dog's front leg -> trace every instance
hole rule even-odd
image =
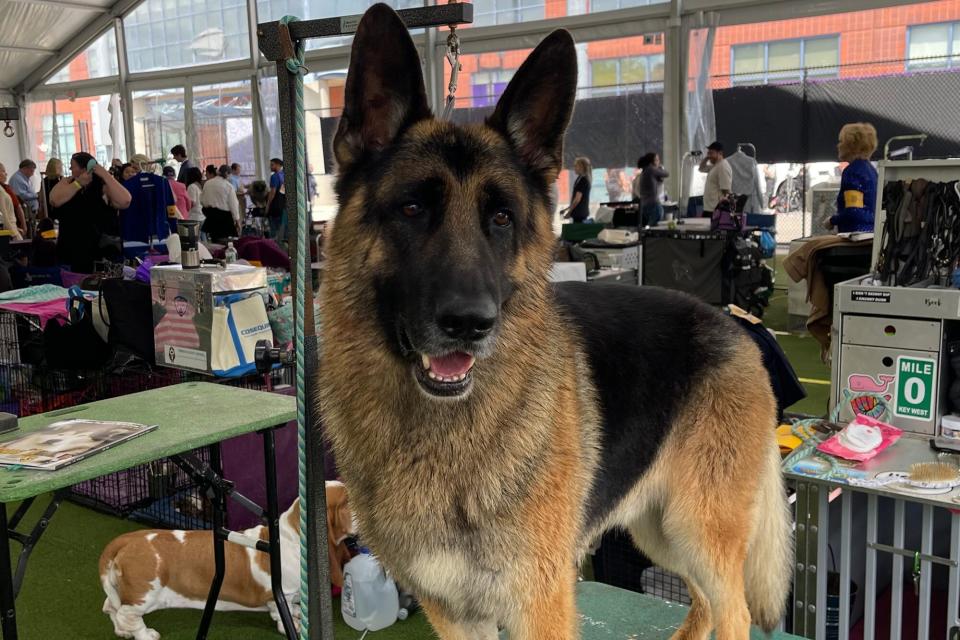
[[[494,622],[484,623],[462,623],[453,621],[442,612],[441,608],[426,600],[421,600],[420,603],[434,630],[440,640],[497,640],[498,636],[497,626]]]
[[[576,640],[579,636],[574,594],[576,575],[575,569],[571,566],[569,571],[548,580],[532,581],[528,586],[529,591],[518,602],[519,607],[507,622],[510,640]]]

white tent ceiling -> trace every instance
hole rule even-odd
[[[704,21],[715,24],[736,24],[834,13],[927,1],[923,0],[819,0],[807,3],[790,0],[669,0],[664,2],[616,11],[510,25],[473,29],[462,32],[465,50],[481,47],[485,50],[533,46],[546,31],[560,25],[572,30],[582,39],[610,38],[640,32],[641,27],[662,28],[663,22],[676,20],[678,16],[686,16],[694,23]],[[0,0],[0,90],[11,90],[18,94],[26,93],[81,51],[108,27],[113,18],[124,15],[143,0]]]
[[[0,22],[0,87],[11,88],[28,78],[37,68],[53,59],[61,57],[61,49],[90,23],[108,13],[115,0],[0,0],[0,15],[4,16]]]

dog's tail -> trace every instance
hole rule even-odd
[[[769,633],[777,626],[784,614],[791,581],[793,552],[792,517],[787,501],[780,464],[781,458],[775,441],[771,436],[770,447],[760,480],[753,535],[745,564],[745,581],[747,602],[753,621]]]
[[[115,612],[121,607],[122,601],[117,588],[118,580],[122,575],[122,571],[115,561],[117,554],[124,545],[119,537],[109,543],[101,555],[99,562],[99,571],[102,587],[106,596],[106,600],[103,608],[106,613],[110,607]]]

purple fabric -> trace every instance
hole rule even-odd
[[[249,261],[257,261],[264,267],[282,268],[290,272],[290,261],[289,257],[274,240],[251,237],[242,237],[234,242],[234,246],[238,253],[239,258]]]
[[[48,321],[54,318],[59,318],[68,319],[69,317],[67,310],[67,298],[62,298],[40,303],[0,303],[0,309],[26,315],[38,316],[39,320],[40,328],[43,329]]]
[[[233,482],[237,492],[266,509],[266,492],[263,445],[263,438],[258,432],[231,439],[221,444],[224,477]],[[297,429],[295,420],[275,431],[278,497],[280,512],[284,512],[298,495],[298,478]],[[228,500],[227,527],[233,530],[241,530],[261,524],[254,515],[233,500]],[[335,463],[325,442],[325,467],[326,479],[336,479]],[[295,396],[295,388],[289,387],[275,392]]]
[[[156,265],[168,261],[168,256],[164,255],[147,255],[143,260],[142,264],[137,269],[135,279],[143,282],[150,283],[150,270]]]
[[[73,286],[80,286],[84,279],[88,278],[91,274],[85,274],[72,272],[65,269],[61,269],[61,282],[63,287],[68,289]]]

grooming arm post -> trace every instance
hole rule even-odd
[[[349,34],[356,30],[360,16],[301,21],[289,19],[258,25],[257,35],[260,50],[269,61],[277,62],[279,113],[285,170],[286,192],[295,196],[287,198],[288,237],[295,230],[290,244],[295,276],[294,286],[298,293],[294,300],[294,311],[298,326],[302,317],[302,331],[298,328],[296,338],[298,355],[303,357],[297,372],[299,379],[313,383],[319,354],[319,347],[313,315],[312,274],[309,244],[310,220],[305,206],[297,206],[302,194],[298,188],[304,177],[305,156],[303,140],[302,78],[295,78],[285,65],[299,54],[302,64],[302,41],[311,38]],[[303,620],[310,640],[333,640],[333,612],[329,588],[330,580],[327,554],[317,551],[323,547],[321,536],[327,535],[325,491],[313,491],[301,496],[307,547],[307,597],[300,605],[308,609]],[[323,466],[324,452],[314,411],[316,400],[313,384],[298,390],[298,418],[300,455],[304,461],[299,470],[301,486],[322,487],[325,479]],[[408,28],[415,28],[470,23],[473,19],[473,6],[467,2],[398,11]]]

